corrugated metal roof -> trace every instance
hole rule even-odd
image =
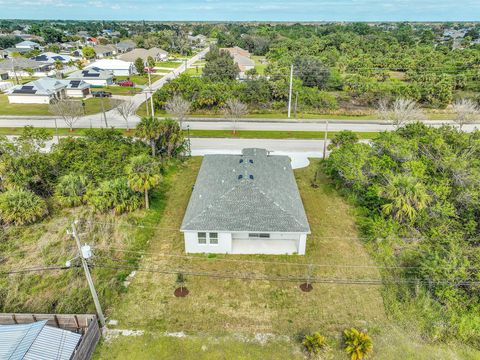
[[[68,331],[48,326],[46,326],[47,321],[40,321],[31,324],[11,325],[0,325],[0,359],[19,360],[69,360],[71,357],[82,335]]]

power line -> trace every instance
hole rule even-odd
[[[71,268],[64,266],[52,266],[50,267],[43,267],[29,268],[13,270],[5,271],[0,271],[0,275],[8,275],[26,273],[36,272],[53,271],[64,270],[68,270]]]

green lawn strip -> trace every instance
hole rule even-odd
[[[119,86],[105,86],[107,87],[96,88],[90,89],[93,91],[105,91],[110,92],[114,95],[134,95],[141,92],[142,90],[143,89],[133,87]]]
[[[173,62],[175,61],[159,61],[161,62],[156,62],[155,66],[158,67],[173,68],[171,69],[176,68],[184,63],[183,61]]]
[[[263,56],[252,56],[252,60],[256,61],[255,62],[255,69],[256,69],[258,74],[261,75],[262,75],[265,73],[265,69],[267,65],[262,63],[263,60],[265,60],[265,57]]]
[[[131,75],[129,76],[118,76],[116,77],[116,81],[125,80],[130,80],[136,84],[134,85],[144,85],[148,84],[148,75]],[[151,81],[152,83],[160,79],[161,77],[162,76],[155,75],[151,75]]]
[[[262,139],[324,139],[324,132],[292,131],[251,131],[245,130],[237,131],[235,135],[229,130],[190,130],[189,133],[191,137],[223,138],[239,138]],[[58,134],[62,136],[82,136],[85,129],[75,129],[71,132],[66,128],[58,128]],[[24,128],[10,128],[4,127],[0,129],[0,135],[20,135]],[[358,137],[361,139],[374,139],[379,133],[375,132],[357,132]],[[55,129],[51,128],[44,128],[52,137],[56,134]],[[129,131],[123,130],[124,136],[134,136],[134,131]],[[339,132],[329,132],[329,138],[331,138]],[[184,135],[187,136],[188,132],[184,130]]]
[[[0,95],[0,115],[23,116],[49,116],[53,115],[49,112],[49,106],[46,104],[10,104],[6,95]],[[102,99],[98,98],[91,98],[84,100],[85,104],[85,111],[87,115],[97,113],[102,111],[101,103]],[[109,100],[105,98],[104,102],[105,110],[109,110],[111,108]],[[79,102],[83,100],[78,99]]]

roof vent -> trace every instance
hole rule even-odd
[[[240,181],[243,177],[244,176],[240,174],[239,176],[238,174],[238,178]]]
[[[243,159],[241,159],[240,158],[239,163],[243,163]]]
[[[251,175],[248,177],[252,180],[255,178],[253,177],[255,176]]]
[[[249,159],[249,163],[253,164],[254,163],[253,159]]]

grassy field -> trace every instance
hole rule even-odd
[[[260,75],[264,75],[265,71],[265,69],[267,65],[263,63],[265,60],[266,59],[265,56],[252,56],[252,60],[256,61],[255,62],[255,69],[256,69],[258,74]]]
[[[181,61],[159,61],[161,62],[156,62],[155,66],[157,67],[168,68],[172,68],[170,69],[176,68],[179,66],[183,64],[183,62]]]
[[[308,239],[307,256],[241,256],[237,255],[183,256],[183,239],[178,231],[201,160],[195,157],[172,180],[173,185],[166,195],[166,209],[140,265],[153,271],[138,273],[120,303],[109,314],[109,318],[118,320],[120,329],[144,330],[145,334],[138,337],[119,337],[99,346],[95,359],[198,359],[304,359],[298,340],[302,334],[318,330],[327,335],[332,349],[329,359],[347,359],[340,346],[340,331],[346,327],[355,326],[368,329],[375,343],[375,359],[397,360],[400,353],[403,359],[476,359],[479,353],[460,345],[428,344],[412,331],[406,332],[391,324],[384,309],[380,286],[324,284],[315,284],[312,293],[302,293],[298,288],[298,282],[259,281],[234,279],[225,280],[206,277],[187,276],[186,286],[191,292],[186,298],[175,298],[172,293],[175,288],[175,275],[155,272],[168,269],[231,274],[263,274],[271,276],[305,276],[307,263],[330,265],[323,267],[314,267],[310,273],[313,277],[362,278],[379,278],[377,270],[361,243],[355,238],[358,234],[351,208],[335,191],[324,176],[320,175],[320,187],[311,187],[315,166],[294,171],[313,233]],[[185,338],[166,337],[165,332],[181,332],[186,334]],[[272,339],[262,345],[261,336]]]
[[[134,87],[116,86],[108,86],[104,87],[92,89],[92,91],[101,91],[101,90],[105,91],[110,92],[114,95],[134,95],[139,93],[143,90],[142,89]]]
[[[184,73],[190,76],[201,76],[203,73],[203,67],[199,66],[198,67],[194,65],[194,66],[187,69]]]
[[[148,83],[148,75],[133,75],[129,76],[118,76],[116,77],[116,81],[125,80],[131,80],[136,85],[147,85]],[[151,81],[152,83],[160,79],[161,77],[157,75],[151,75]]]
[[[53,116],[49,111],[49,106],[46,104],[9,104],[7,95],[0,94],[0,115],[25,116]],[[96,98],[91,98],[84,100],[85,104],[86,104],[85,109],[87,115],[92,114],[98,113],[102,111],[101,103],[102,99]],[[111,108],[110,104],[108,100],[104,100],[104,105],[106,110],[109,110]]]

